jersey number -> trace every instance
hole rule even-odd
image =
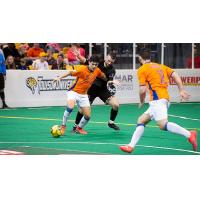
[[[163,70],[157,70],[158,73],[160,77],[160,82],[161,84],[165,84],[164,75]]]

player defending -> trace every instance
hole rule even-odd
[[[150,98],[149,107],[147,111],[139,117],[137,122],[137,126],[131,140],[129,144],[124,146],[120,146],[120,149],[125,152],[130,153],[134,150],[135,146],[143,134],[145,125],[151,121],[151,120],[155,120],[157,124],[161,130],[169,131],[173,133],[185,136],[192,145],[194,151],[197,151],[197,131],[189,131],[178,125],[172,122],[168,122],[168,115],[167,113],[169,105],[169,99],[168,88],[169,78],[173,77],[178,87],[181,100],[188,100],[190,95],[184,90],[182,82],[178,74],[170,68],[164,65],[159,64],[151,62],[150,57],[150,52],[144,52],[139,59],[139,60],[142,65],[138,71],[138,78],[140,87],[139,88],[140,101],[139,108],[144,104],[145,101],[147,86],[149,90]]]
[[[73,89],[67,92],[67,107],[65,111],[64,110],[63,120],[61,128],[61,132],[63,136],[64,135],[66,128],[66,123],[72,112],[76,102],[78,106],[81,113],[82,112],[83,113],[83,117],[79,123],[78,126],[80,135],[81,134],[86,134],[86,132],[82,130],[83,128],[88,122],[90,118],[91,108],[90,110],[90,105],[87,93],[88,90],[96,78],[97,77],[104,79],[102,80],[107,80],[105,74],[97,67],[99,63],[99,58],[95,56],[92,56],[89,60],[89,65],[87,66],[81,66],[76,70],[70,70],[65,74],[62,76],[55,79],[53,80],[55,81],[59,81],[63,78],[69,76],[76,76],[77,78],[75,85],[72,87]]]
[[[113,66],[113,62],[114,63],[116,59],[116,55],[112,53],[109,53],[104,61],[100,62],[98,68],[106,75],[107,79],[107,81],[101,79],[97,77],[96,79],[88,91],[89,99],[90,103],[92,104],[94,100],[98,97],[106,104],[109,104],[112,108],[110,114],[110,119],[108,122],[108,126],[113,129],[118,131],[120,129],[114,122],[117,116],[119,107],[119,103],[117,99],[114,95],[108,88],[113,86],[112,84],[119,84],[118,80],[113,80],[114,76],[115,76],[116,72]],[[74,126],[72,131],[75,132],[79,132],[79,129],[77,129],[77,126],[82,118],[83,114],[80,112],[78,112],[76,118]],[[82,62],[87,63],[87,60],[79,55],[78,56],[78,52],[77,51],[77,56],[79,57]],[[112,83],[110,84],[110,86],[108,82]]]

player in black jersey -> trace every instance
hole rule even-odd
[[[117,131],[121,129],[114,123],[114,122],[117,116],[119,108],[119,103],[117,99],[114,95],[116,88],[111,83],[108,87],[108,82],[109,81],[113,81],[113,79],[116,73],[115,67],[114,69],[113,64],[114,63],[116,59],[116,55],[112,53],[109,53],[106,57],[104,61],[100,62],[98,66],[101,70],[106,76],[108,80],[108,81],[102,81],[101,79],[97,78],[93,84],[88,91],[89,100],[91,104],[92,104],[96,97],[98,97],[106,104],[110,105],[112,108],[110,114],[110,119],[108,122],[108,126],[113,129]],[[79,111],[77,114],[75,123],[72,131],[74,132],[78,132],[76,128],[77,124],[79,124],[80,121],[83,116]],[[77,51],[77,57],[84,63],[88,62],[87,61],[87,60],[79,55]]]

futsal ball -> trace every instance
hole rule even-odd
[[[61,127],[58,125],[54,125],[53,127],[52,125],[51,131],[51,135],[54,137],[60,137],[61,135]]]

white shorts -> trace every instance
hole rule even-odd
[[[151,120],[159,121],[160,120],[167,119],[168,117],[168,109],[170,105],[169,101],[165,99],[161,99],[152,101],[149,102],[149,106],[148,110],[144,113],[147,114],[149,114],[151,118]]]
[[[76,105],[80,108],[85,107],[90,107],[90,104],[89,99],[87,94],[80,94],[76,92],[72,91],[68,91],[67,94],[67,100],[73,100],[78,104]]]

